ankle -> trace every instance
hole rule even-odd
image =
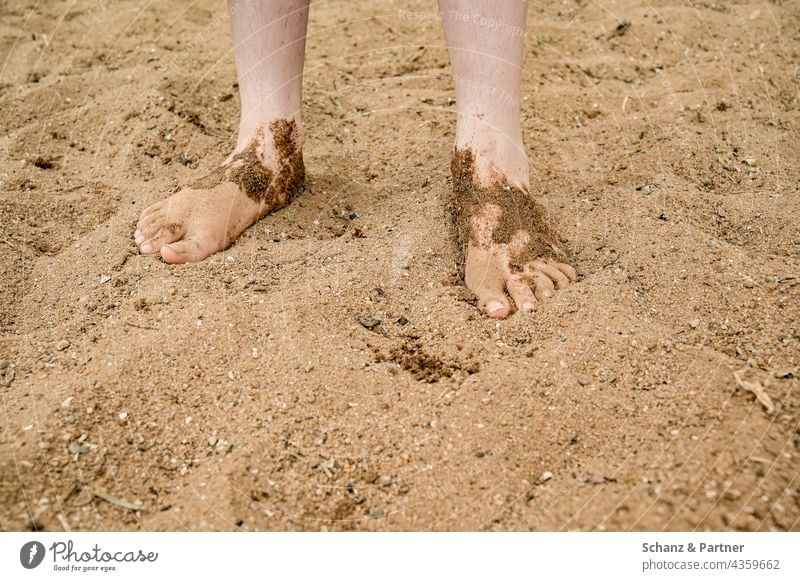
[[[243,118],[238,132],[237,143],[234,154],[246,150],[254,140],[263,155],[265,164],[276,161],[273,154],[283,144],[283,148],[288,139],[295,149],[301,150],[304,143],[304,125],[300,114],[281,116],[259,116],[257,122]]]
[[[512,128],[507,132],[484,125],[483,127],[467,126],[460,125],[457,131],[455,148],[471,151],[474,158],[474,177],[480,184],[485,186],[500,180],[505,180],[511,185],[529,191],[529,175],[527,155],[522,140],[521,131],[518,127]]]

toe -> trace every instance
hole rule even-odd
[[[166,263],[173,264],[180,264],[199,261],[205,258],[212,253],[199,241],[194,239],[186,239],[162,246],[160,251],[163,259]]]
[[[143,231],[149,226],[155,222],[164,218],[164,213],[160,212],[154,212],[146,216],[142,216],[137,224],[137,230]]]
[[[134,240],[137,245],[154,236],[163,224],[163,220],[164,216],[159,212],[151,212],[150,214],[141,216],[137,224],[134,234]]]
[[[577,273],[575,269],[571,266],[567,264],[550,261],[549,263],[567,276],[570,282],[575,282],[577,279]]]
[[[513,276],[507,281],[506,286],[511,297],[514,301],[519,311],[524,312],[531,312],[537,307],[537,301],[531,288],[527,280],[519,276]]]
[[[555,288],[552,280],[544,274],[536,270],[526,270],[526,271],[533,285],[536,298],[541,301],[542,301],[555,295]]]
[[[141,254],[153,254],[158,253],[165,244],[170,244],[182,238],[185,233],[185,229],[182,225],[176,224],[170,224],[161,227],[153,237],[147,239],[140,247]]]
[[[534,269],[544,274],[552,280],[555,285],[555,288],[560,289],[566,287],[570,281],[566,274],[554,266],[547,263],[541,260],[537,260],[533,264]]]
[[[154,238],[159,233],[164,223],[164,219],[158,218],[145,226],[138,228],[134,234],[134,239],[136,244],[140,245],[144,242]]]
[[[484,310],[491,318],[500,319],[507,317],[510,311],[510,307],[506,298],[504,297],[500,297],[488,301],[483,307]]]
[[[157,211],[161,209],[164,203],[163,200],[159,202],[148,207],[142,211],[140,218],[140,224],[143,219]]]
[[[498,284],[491,283],[489,284],[484,284],[472,289],[478,299],[478,307],[493,318],[505,318],[510,312],[510,306],[505,294],[502,282]]]
[[[493,318],[504,318],[510,313],[510,306],[508,300],[505,295],[505,286],[503,278],[496,273],[492,272],[488,272],[479,273],[467,271],[465,278],[466,285],[477,296],[479,308]]]
[[[501,268],[502,259],[493,253],[470,242],[467,250],[465,272],[465,285],[478,297],[478,306],[492,318],[504,318],[509,314],[510,310],[509,302],[505,295],[507,272]]]

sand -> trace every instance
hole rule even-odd
[[[531,157],[532,189],[570,244],[581,279],[531,314],[497,322],[482,316],[457,280],[459,267],[445,208],[454,135],[454,91],[443,36],[433,1],[313,3],[305,84],[306,190],[288,207],[263,219],[228,250],[202,263],[173,267],[138,253],[131,237],[141,209],[216,168],[234,148],[239,103],[223,2],[11,2],[2,5],[0,96],[0,368],[0,528],[14,530],[797,530],[800,516],[798,361],[800,165],[797,63],[800,59],[800,7],[794,2],[690,2],[686,0],[532,3],[529,13],[523,100],[525,140]]]

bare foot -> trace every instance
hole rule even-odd
[[[133,236],[142,254],[161,256],[165,262],[174,264],[198,261],[226,248],[246,229],[263,216],[287,205],[302,187],[304,179],[301,126],[294,120],[279,119],[256,129],[250,141],[242,143],[232,155],[216,170],[170,197],[144,209]]]
[[[509,166],[508,170],[502,172],[479,148],[477,154],[471,149],[456,147],[452,162],[454,189],[452,209],[460,246],[464,251],[464,280],[467,287],[477,296],[479,307],[492,318],[505,318],[511,311],[511,305],[506,296],[506,290],[519,311],[528,312],[535,310],[540,302],[554,294],[555,290],[576,281],[576,272],[572,267],[562,262],[567,259],[567,254],[551,227],[544,210],[529,194],[527,184],[527,160]],[[512,160],[520,155],[508,155]]]

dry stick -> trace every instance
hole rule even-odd
[[[140,324],[131,321],[127,319],[124,322],[129,325],[140,329],[153,330],[158,330],[156,327]]]
[[[746,381],[741,378],[741,374],[745,372],[747,368],[744,368],[733,373],[735,379],[738,385],[745,390],[754,394],[756,398],[762,405],[768,414],[772,414],[774,411],[774,405],[770,397],[766,392],[760,382],[756,381]]]
[[[92,491],[92,495],[100,498],[110,503],[125,509],[138,511],[143,509],[143,505],[139,504],[130,503],[124,500],[115,497],[106,493],[99,491]]]
[[[56,193],[67,193],[81,188],[89,185],[93,182],[85,182],[80,184],[76,185],[63,189],[57,191]]]

